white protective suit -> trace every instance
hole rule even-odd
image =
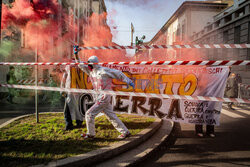
[[[111,100],[111,95],[103,94],[99,94],[95,96],[95,104],[87,111],[85,115],[87,130],[87,134],[91,136],[95,136],[95,125],[94,121],[97,114],[103,111],[110,121],[116,129],[118,131],[123,134],[128,133],[129,133],[128,129],[126,127],[122,122],[116,115],[112,109]],[[112,83],[112,79],[117,79],[129,84],[133,83],[127,76],[120,71],[104,67],[102,67],[99,65],[92,65],[93,67],[92,71],[88,66],[89,65],[79,65],[79,68],[84,71],[87,75],[89,75],[91,81],[94,88],[94,90],[111,90]],[[88,62],[94,63],[98,63],[99,62],[97,57],[95,56],[91,56],[88,60]]]
[[[83,121],[83,117],[80,113],[79,109],[79,105],[78,101],[80,94],[78,93],[67,92],[66,103],[68,104],[70,111],[70,113],[72,120],[78,120]],[[68,65],[65,67],[65,71],[62,78],[60,87],[63,88],[71,88],[71,76],[70,65]]]

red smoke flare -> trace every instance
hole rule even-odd
[[[11,4],[14,7],[9,8],[3,4],[2,28],[6,28],[6,26],[11,24],[24,26],[29,22],[41,22],[39,21],[46,19],[44,20],[49,19],[53,17],[58,20],[59,7],[58,3],[54,0],[42,1],[44,0],[33,0],[33,2],[31,2],[27,0],[17,0]]]
[[[73,16],[69,16],[62,10],[62,6],[59,5],[56,0],[33,0],[33,3],[26,0],[17,0],[11,4],[13,7],[8,7],[3,4],[3,28],[7,28],[9,26],[16,26],[23,30],[25,34],[25,47],[34,50],[38,50],[39,57],[39,61],[62,61],[62,57],[67,57],[71,53],[72,47],[72,41],[74,35],[77,31],[77,26],[72,22],[70,26],[68,26],[69,20],[73,20]],[[100,46],[117,45],[112,42],[112,35],[110,29],[106,23],[107,14],[103,13],[99,15],[94,13],[89,20],[91,24],[86,24],[86,21],[82,20],[81,19],[80,23],[85,30],[84,33],[84,39],[81,39],[84,43],[85,46]],[[128,61],[125,50],[93,50],[89,51],[81,51],[80,54],[85,56],[85,58],[93,55],[97,55],[101,61]],[[66,32],[65,28],[69,29]]]
[[[17,0],[12,3],[10,7],[3,5],[3,22],[2,27],[7,28],[10,26],[18,27],[21,31],[22,30],[24,35],[23,40],[25,44],[25,48],[31,48],[34,52],[37,48],[39,57],[39,61],[62,61],[62,57],[67,57],[66,53],[70,54],[71,48],[71,37],[77,30],[76,25],[72,24],[70,28],[66,31],[65,29],[68,25],[69,16],[63,10],[56,0],[34,0],[31,2],[27,0]]]
[[[90,25],[85,28],[86,37],[87,38],[83,39],[84,46],[111,46],[118,45],[111,41],[113,37],[109,26],[106,24],[107,14],[108,13],[103,13],[99,15],[93,13],[91,17],[90,18]],[[81,56],[84,56],[84,60],[93,55],[96,55],[99,59],[99,61],[105,61],[103,62],[114,61],[127,61],[130,59],[124,55],[126,55],[126,51],[124,50],[89,50],[87,51],[81,51]]]

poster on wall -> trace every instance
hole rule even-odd
[[[223,97],[229,70],[229,68],[225,66],[210,67],[206,66],[130,66],[123,65],[106,65],[106,67],[116,69],[121,71],[134,81],[135,85],[135,89],[131,88],[127,89],[127,84],[115,79],[112,80],[112,89],[115,91],[140,92],[144,93],[167,94],[173,95],[174,94],[180,95],[197,96]],[[157,117],[159,118],[170,119],[177,122],[199,124],[219,125],[220,113],[222,106],[222,102],[201,101],[187,100],[166,99],[153,97],[125,96],[116,95],[112,97],[112,103],[114,112]],[[80,70],[76,68],[71,68],[71,88],[92,89],[92,85],[88,76]],[[83,94],[78,97],[80,112],[84,113],[93,100],[92,95],[87,94]]]

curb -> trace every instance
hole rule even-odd
[[[144,153],[146,152],[142,153],[145,155],[143,156],[139,159],[135,160],[134,162],[130,163],[127,165],[125,166],[130,167],[136,167],[140,165],[140,163],[146,160],[151,158],[153,156],[157,154],[160,150],[165,149],[174,144],[175,136],[174,134],[177,128],[180,128],[180,124],[176,122],[171,122],[171,124],[172,126],[170,131],[168,135],[166,135],[162,138],[160,143],[158,144],[157,145],[155,148],[151,149],[151,151]]]
[[[32,114],[28,114],[16,117],[17,118],[13,118],[7,121],[0,125],[0,129],[15,121],[20,119],[23,118],[33,115],[36,115],[34,113]],[[56,113],[60,113],[58,112],[40,112],[39,115],[41,114]]]
[[[19,116],[15,118],[13,118],[7,121],[0,125],[0,129],[15,121],[20,119],[23,118],[33,115],[35,114],[29,114],[25,115]]]
[[[106,161],[93,165],[96,167],[116,167],[135,166],[140,166],[140,163],[147,159],[151,155],[156,154],[159,149],[157,148],[161,148],[163,143],[168,139],[173,130],[173,122],[168,120],[162,119],[162,124],[157,130],[150,138],[139,145],[123,153],[118,156],[113,157],[110,159]]]
[[[158,130],[161,131],[158,133],[164,133],[165,131],[165,135],[161,138],[160,142],[155,144],[154,147],[148,149],[140,154],[140,157],[134,157],[134,158],[131,163],[125,166],[134,167],[132,166],[137,166],[137,164],[145,160],[151,156],[159,151],[163,146],[167,145],[169,144],[166,144],[171,137],[174,130],[174,122],[165,120],[163,120],[163,125],[167,125],[165,126]],[[166,126],[169,125],[170,125],[169,128]]]
[[[90,166],[96,164],[96,163],[104,161],[121,153],[133,148],[146,140],[155,133],[162,124],[162,120],[157,118],[155,122],[153,123],[147,128],[143,130],[136,135],[128,138],[128,139],[120,141],[120,142],[112,144],[112,145],[98,149],[99,150],[94,150],[90,152],[67,158],[55,161],[53,161],[45,165],[46,164],[35,165],[31,167],[43,167],[47,166],[51,167],[58,166],[62,167],[75,166]]]

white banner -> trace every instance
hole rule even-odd
[[[192,66],[187,67],[183,66],[137,66],[111,65],[107,65],[107,67],[117,69],[122,71],[135,82],[135,89],[133,90],[127,89],[126,84],[114,79],[112,82],[114,91],[130,91],[148,93],[157,93],[172,94],[194,96],[202,96],[223,97],[229,70],[229,68],[225,66],[209,67]],[[152,97],[146,97],[118,96],[119,95],[113,97],[113,110],[117,112],[125,112],[125,113],[159,117],[160,118],[164,118],[179,122],[200,124],[219,125],[219,121],[222,104],[221,102],[202,101],[184,100],[164,99]],[[75,69],[71,69],[72,77],[71,87],[74,88],[93,89],[87,75]],[[84,100],[79,99],[83,105],[79,108],[83,108],[88,102],[84,103]]]

